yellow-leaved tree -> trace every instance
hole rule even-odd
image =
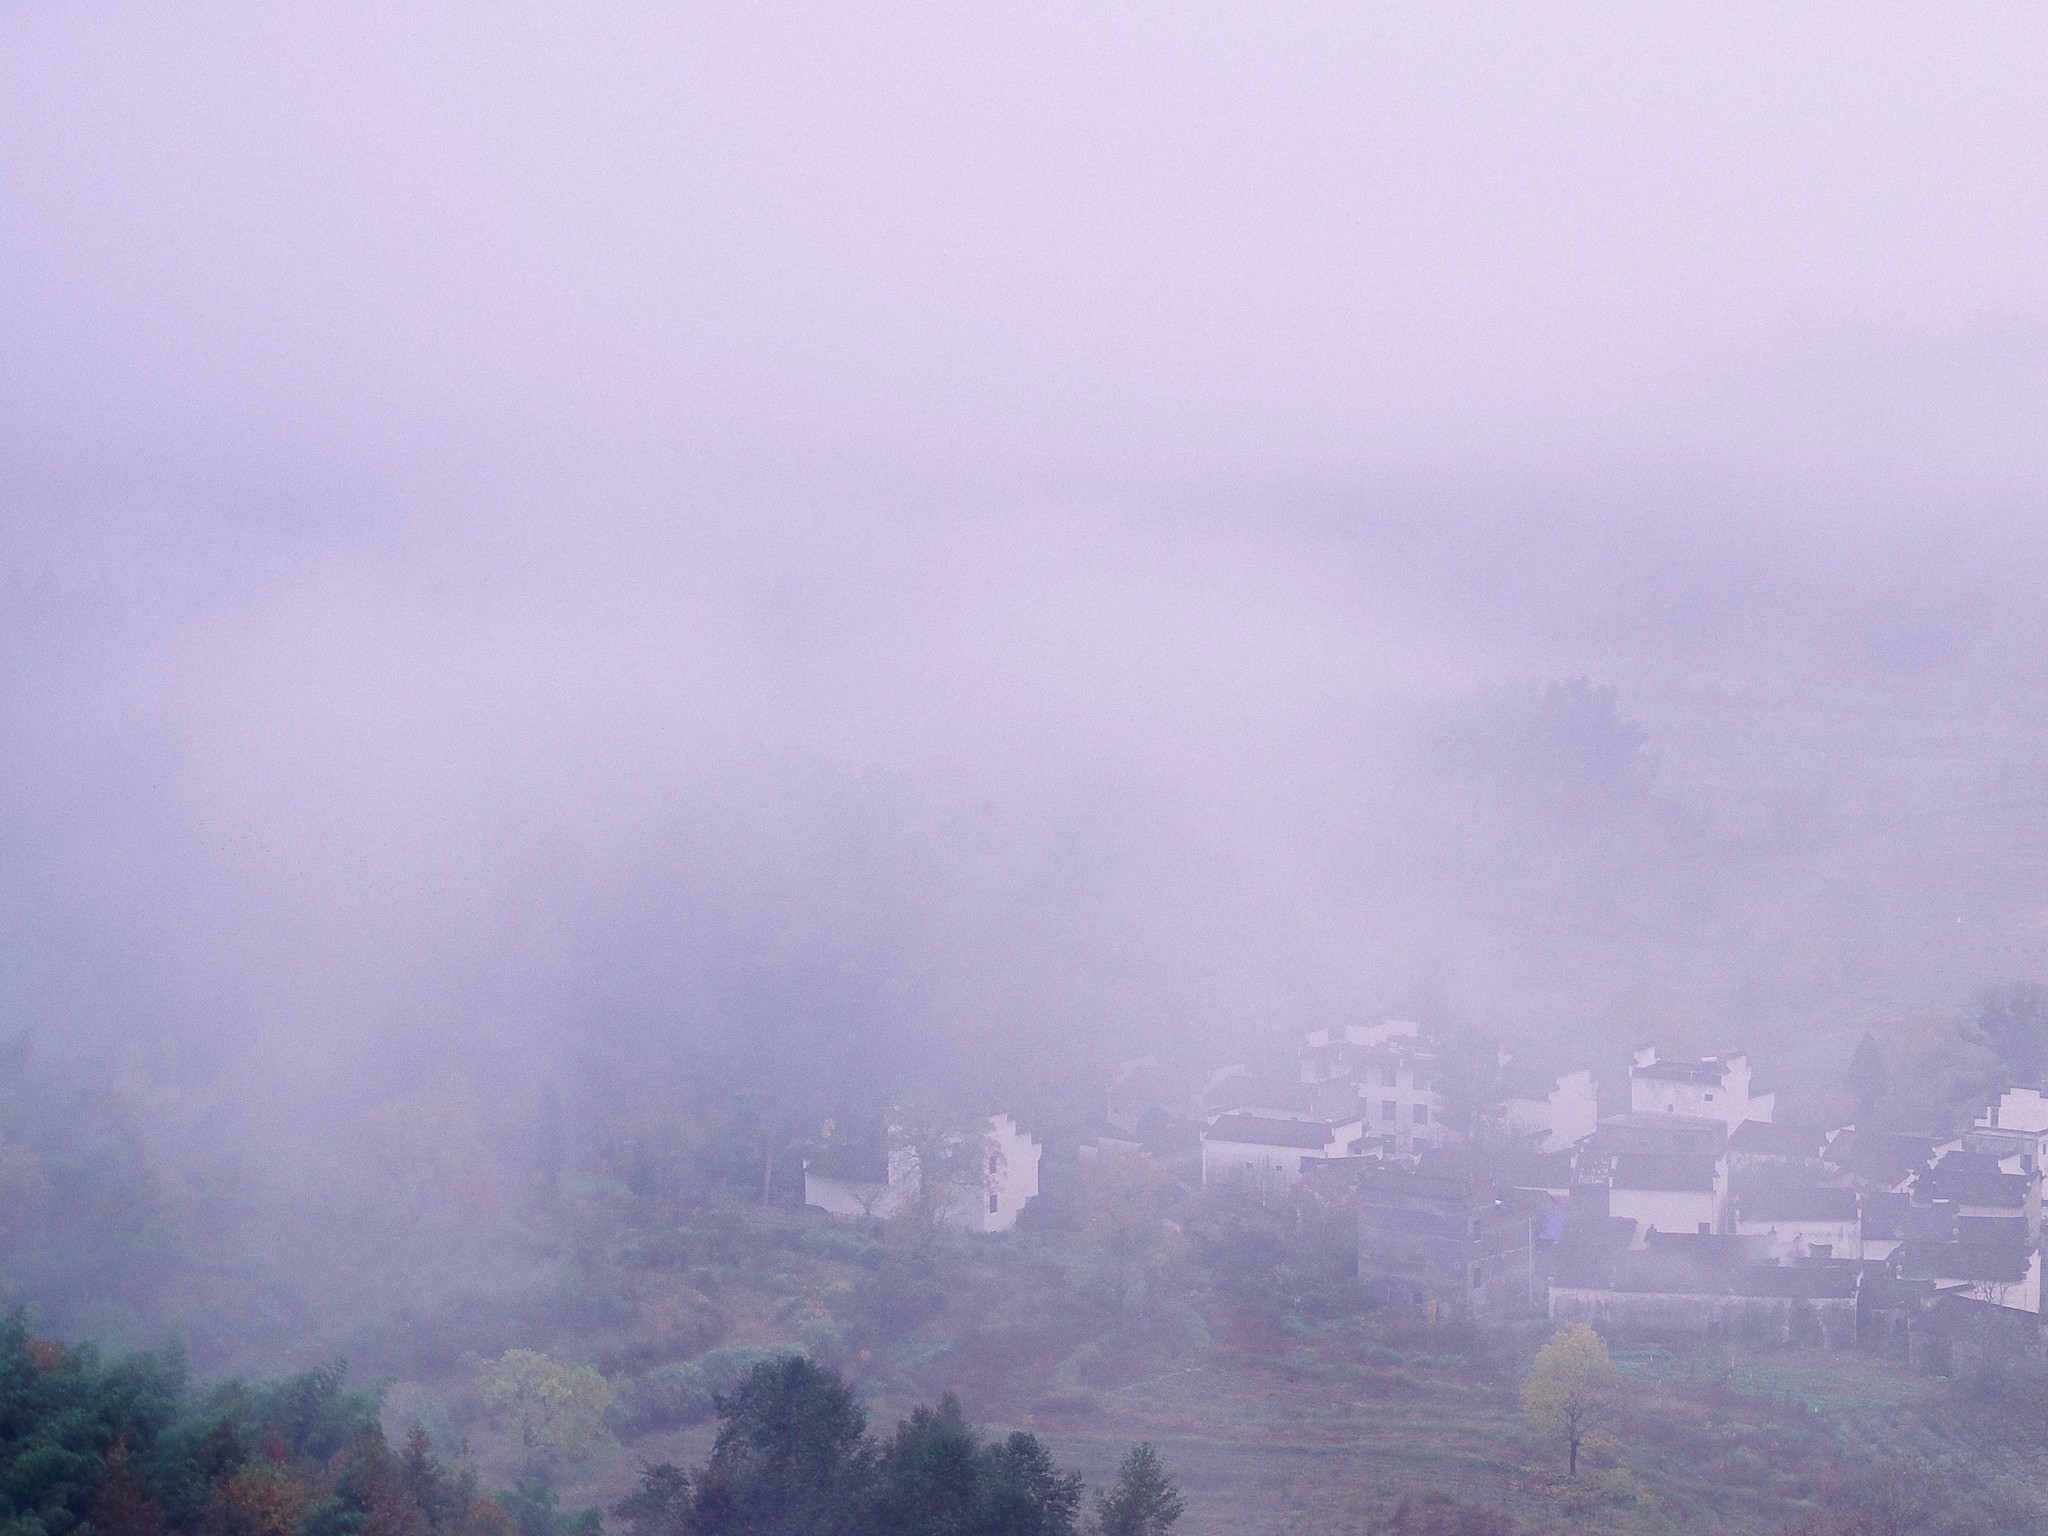
[[[1565,1437],[1570,1475],[1576,1477],[1580,1450],[1587,1436],[1612,1417],[1624,1396],[1625,1383],[1601,1338],[1589,1324],[1579,1323],[1557,1331],[1537,1354],[1523,1383],[1521,1397],[1522,1410],[1537,1427]]]
[[[514,1349],[480,1367],[479,1390],[485,1408],[517,1437],[524,1472],[544,1476],[581,1470],[604,1457],[615,1454],[618,1448],[603,1419],[614,1395],[604,1377],[588,1365],[573,1366],[534,1351]]]

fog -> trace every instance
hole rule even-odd
[[[754,1054],[829,1068],[856,1098],[942,1090],[988,1105],[1085,1105],[1115,1061],[1151,1049],[1210,1063],[1253,1056],[1334,1019],[1402,1010],[1475,1023],[1560,1066],[1658,1028],[1780,1056],[2037,971],[2048,886],[2030,855],[2048,822],[2039,572],[2048,553],[2048,118],[2037,75],[2048,23],[2026,11],[1802,6],[1715,11],[1010,6],[978,7],[16,4],[0,25],[0,1028],[128,1096],[162,1149],[221,1139],[251,1180],[341,1157],[369,1107],[424,1083],[457,1085],[508,1136],[547,1084],[601,1081],[604,1061]]]

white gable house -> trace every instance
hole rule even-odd
[[[1774,1111],[1774,1094],[1751,1094],[1751,1070],[1745,1054],[1693,1059],[1660,1058],[1655,1044],[1636,1051],[1630,1076],[1631,1112],[1672,1114],[1721,1121],[1731,1132],[1746,1121],[1771,1122]]]
[[[970,1231],[997,1232],[1013,1228],[1023,1208],[1039,1193],[1040,1143],[1004,1113],[985,1121],[975,1145],[949,1145],[950,1161],[973,1160],[952,1170],[953,1186],[936,1218],[945,1225]],[[844,1218],[888,1219],[922,1191],[924,1184],[918,1153],[899,1127],[891,1127],[886,1138],[872,1138],[866,1146],[854,1140],[826,1148],[805,1163],[805,1203]]]
[[[1238,1181],[1262,1188],[1285,1188],[1301,1178],[1304,1163],[1348,1156],[1363,1134],[1363,1123],[1355,1118],[1341,1123],[1275,1118],[1245,1114],[1228,1114],[1218,1117],[1205,1132],[1202,1144],[1203,1181],[1206,1186]]]

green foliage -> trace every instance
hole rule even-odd
[[[706,1536],[858,1536],[861,1505],[872,1486],[875,1451],[867,1437],[865,1411],[837,1375],[797,1356],[758,1365],[733,1394],[718,1401],[721,1422],[709,1463],[695,1475],[691,1517],[696,1532]]]
[[[1537,1354],[1524,1381],[1521,1396],[1522,1409],[1537,1427],[1563,1436],[1567,1444],[1569,1472],[1574,1478],[1587,1436],[1606,1423],[1623,1397],[1624,1382],[1599,1335],[1588,1324],[1580,1323],[1558,1330]]]
[[[479,1370],[479,1390],[485,1409],[509,1424],[516,1434],[528,1475],[542,1476],[582,1470],[617,1449],[604,1421],[614,1397],[604,1378],[590,1366],[573,1366],[534,1351],[514,1349]]]
[[[787,1357],[758,1364],[734,1393],[719,1399],[720,1427],[710,1461],[689,1478],[671,1464],[643,1467],[638,1490],[613,1511],[639,1536],[989,1536],[1074,1536],[1081,1495],[1080,1478],[1060,1471],[1038,1438],[1022,1431],[985,1443],[951,1395],[914,1410],[881,1445],[867,1434],[865,1413],[839,1376],[803,1358]],[[1165,1524],[1117,1527],[1118,1536],[1164,1531]]]
[[[377,1424],[378,1391],[347,1391],[339,1364],[268,1385],[226,1381],[193,1403],[185,1399],[183,1365],[176,1352],[127,1355],[107,1364],[91,1345],[68,1349],[31,1338],[20,1314],[0,1321],[0,1530],[13,1536],[158,1536],[170,1531],[195,1536],[510,1536],[497,1505],[479,1496],[474,1468],[441,1464],[422,1434],[409,1440],[403,1455],[392,1453]]]
[[[654,1432],[708,1421],[715,1413],[718,1398],[734,1391],[756,1367],[793,1352],[737,1345],[710,1351],[697,1361],[661,1368],[625,1383],[613,1418],[620,1429],[630,1434]]]
[[[1097,1501],[1097,1519],[1102,1536],[1164,1536],[1184,1513],[1184,1502],[1173,1480],[1167,1475],[1154,1447],[1147,1442],[1132,1446],[1121,1461],[1115,1486]]]
[[[874,1348],[893,1343],[943,1313],[946,1297],[937,1270],[927,1255],[892,1250],[885,1252],[873,1269],[857,1278],[850,1290],[831,1301],[831,1308],[848,1343],[855,1348]]]
[[[685,1536],[690,1527],[691,1491],[689,1476],[670,1462],[643,1466],[639,1481],[634,1491],[614,1506],[612,1513],[625,1524],[630,1536]]]
[[[1094,1281],[1114,1308],[1124,1309],[1138,1296],[1149,1296],[1154,1280],[1184,1257],[1188,1244],[1164,1219],[1163,1210],[1170,1190],[1166,1179],[1140,1152],[1123,1152],[1101,1157],[1084,1175],[1078,1213],[1077,1241]]]
[[[565,1514],[560,1510],[558,1492],[545,1481],[534,1477],[521,1477],[511,1489],[498,1494],[498,1502],[511,1520],[517,1536],[600,1536],[602,1514],[595,1508],[587,1508],[573,1514]]]

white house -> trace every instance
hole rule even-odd
[[[1298,1055],[1301,1082],[1322,1089],[1317,1101],[1329,1104],[1341,1098],[1347,1111],[1354,1105],[1372,1135],[1384,1138],[1397,1152],[1406,1153],[1444,1144],[1450,1137],[1439,1086],[1437,1044],[1414,1020],[1387,1020],[1375,1025],[1350,1025],[1310,1032]]]
[[[1863,1235],[1858,1193],[1850,1188],[1791,1182],[1773,1182],[1742,1190],[1734,1199],[1734,1224],[1737,1235],[1769,1238],[1774,1260],[1810,1256],[1857,1259],[1863,1257]]]
[[[1745,1054],[1693,1059],[1663,1059],[1654,1044],[1636,1050],[1630,1076],[1631,1110],[1637,1113],[1664,1113],[1720,1120],[1731,1132],[1747,1120],[1770,1122],[1774,1114],[1774,1094],[1751,1095],[1751,1069]]]
[[[963,1213],[961,1224],[972,1230],[988,1232],[1006,1231],[1014,1226],[1022,1210],[1039,1192],[1039,1168],[1043,1149],[1038,1140],[1021,1129],[1009,1115],[999,1114],[989,1119],[986,1146],[986,1185],[974,1193],[977,1209]]]
[[[1566,1150],[1594,1134],[1599,1122],[1597,1085],[1590,1070],[1581,1070],[1556,1077],[1547,1097],[1511,1097],[1505,1101],[1504,1116],[1509,1130],[1518,1135],[1540,1137],[1539,1150],[1548,1153]]]
[[[1228,1113],[1217,1118],[1205,1132],[1202,1145],[1203,1184],[1242,1182],[1265,1188],[1286,1188],[1300,1179],[1305,1162],[1350,1156],[1352,1147],[1363,1138],[1364,1128],[1360,1119],[1332,1123]]]
[[[1711,1157],[1676,1153],[1622,1152],[1615,1156],[1609,1186],[1609,1216],[1635,1221],[1634,1245],[1643,1246],[1650,1230],[1665,1234],[1721,1233],[1725,1208],[1725,1162]]]
[[[918,1155],[898,1127],[891,1127],[885,1143],[829,1149],[805,1163],[805,1203],[842,1217],[887,1219],[923,1188]],[[982,1232],[1006,1231],[1014,1226],[1023,1208],[1038,1194],[1042,1145],[1006,1114],[998,1114],[983,1124],[972,1173],[961,1180],[937,1218],[949,1227]]]

